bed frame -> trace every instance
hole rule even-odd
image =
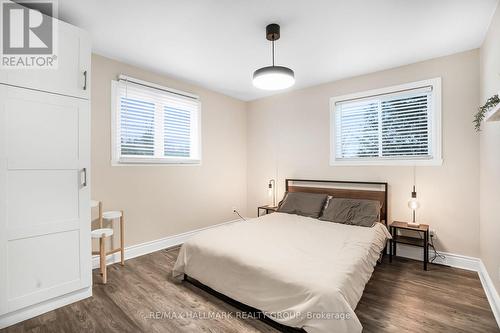
[[[339,181],[330,180],[285,179],[285,190],[288,192],[322,193],[341,198],[363,199],[378,200],[381,204],[381,211],[380,216],[381,222],[387,226],[388,199],[388,184],[384,182]],[[218,292],[198,281],[184,274],[184,280],[229,304],[241,311],[254,318],[257,318],[283,333],[307,333],[304,329],[286,326],[275,321],[266,316],[259,310],[237,301],[225,295]],[[386,254],[386,249],[382,252]]]
[[[302,192],[327,194],[339,198],[363,199],[376,200],[380,202],[381,204],[380,220],[387,226],[388,199],[388,182],[372,182],[350,181],[318,180],[292,179],[285,179],[285,188],[286,192]],[[322,183],[324,187],[320,187]]]

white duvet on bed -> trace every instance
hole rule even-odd
[[[181,279],[184,273],[217,291],[238,301],[258,309],[271,316],[274,320],[287,326],[303,328],[309,333],[324,332],[361,332],[362,328],[354,310],[371,275],[380,253],[390,235],[385,227],[379,223],[370,228],[333,223],[296,215],[280,213],[273,213],[256,219],[234,223],[203,231],[189,239],[182,247],[173,271],[174,277]]]

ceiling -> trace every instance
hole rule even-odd
[[[395,67],[479,47],[483,41],[498,0],[256,0],[84,0],[59,0],[59,17],[90,32],[95,53],[191,82],[242,100],[252,100],[279,92],[261,91],[251,85],[252,73],[256,69],[270,64],[270,44],[265,38],[265,26],[270,23],[281,24],[281,39],[276,42],[276,64],[290,67],[295,71],[296,83],[291,89],[298,89],[344,78]]]

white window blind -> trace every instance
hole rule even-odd
[[[435,93],[434,89],[439,88],[429,85],[406,89],[389,91],[375,95],[361,94],[357,97],[336,100],[334,105],[332,145],[334,149],[334,162],[351,162],[348,164],[370,164],[370,162],[384,162],[389,165],[391,161],[440,161],[440,151],[439,147],[440,135],[438,128],[434,123],[437,119],[434,99],[440,95]]]
[[[114,100],[114,161],[120,163],[196,163],[200,161],[200,130],[199,126],[200,114],[200,104],[197,98],[188,94],[172,90],[142,81],[126,77],[113,82]]]

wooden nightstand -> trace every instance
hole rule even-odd
[[[390,262],[392,262],[392,256],[396,256],[396,244],[398,243],[421,247],[423,248],[423,260],[424,270],[427,270],[427,265],[429,258],[429,249],[428,251],[429,243],[429,225],[425,224],[420,224],[419,227],[411,227],[405,222],[394,221],[389,227],[392,238],[390,241]],[[398,235],[398,229],[415,231],[419,233],[423,233],[423,237],[414,237],[408,236]]]
[[[263,210],[265,211],[265,214],[270,214],[268,213],[276,212],[278,208],[279,207],[276,207],[268,205],[263,205],[265,206],[260,206],[257,208],[257,212],[258,218],[260,215],[260,211]]]

